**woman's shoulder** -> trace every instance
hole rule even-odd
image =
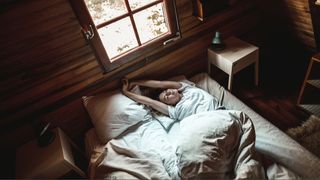
[[[181,91],[185,90],[187,88],[194,88],[195,86],[195,84],[189,81],[190,82],[180,81],[179,82],[181,85],[181,87],[177,90]]]

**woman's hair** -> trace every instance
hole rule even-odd
[[[159,100],[159,96],[163,91],[163,89],[156,88],[140,87],[140,89],[142,93],[142,95],[146,96],[155,100]]]

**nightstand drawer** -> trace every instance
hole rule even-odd
[[[237,73],[237,72],[254,63],[257,62],[259,54],[259,50],[257,48],[256,50],[252,52],[244,57],[239,61],[235,62],[233,66],[233,73]]]
[[[218,54],[217,54],[210,50],[208,50],[208,60],[210,64],[213,64],[220,69],[226,73],[230,74],[228,73],[230,72],[232,67],[232,63],[222,56],[221,56]]]

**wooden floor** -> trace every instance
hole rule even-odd
[[[246,85],[248,86],[242,86],[235,90],[234,94],[240,99],[257,112],[272,123],[282,130],[286,130],[286,129],[300,125],[303,122],[309,117],[309,113],[306,112],[296,105],[296,101],[298,94],[297,89],[286,90],[274,88],[266,89],[262,87],[255,87]]]
[[[273,124],[282,130],[285,130],[292,127],[298,126],[308,118],[310,114],[301,109],[300,107],[296,106],[296,102],[300,88],[301,87],[295,86],[297,87],[290,86],[286,83],[280,84],[275,84],[277,83],[267,85],[267,80],[262,81],[262,78],[258,87],[254,86],[253,75],[253,67],[249,66],[248,68],[241,71],[235,75],[232,93],[254,110]],[[220,84],[227,88],[227,75],[221,71],[214,68],[214,71],[212,75]]]
[[[310,114],[306,112],[296,105],[297,99],[307,68],[312,52],[304,49],[291,38],[279,38],[277,42],[274,42],[274,39],[267,34],[260,34],[261,30],[256,32],[252,32],[247,36],[240,37],[240,38],[258,46],[260,51],[260,83],[258,87],[255,87],[253,81],[254,74],[253,69],[251,66],[237,73],[234,78],[234,85],[233,93],[250,107],[282,130],[297,126],[306,120]],[[222,85],[227,86],[227,75],[215,68],[215,75]]]

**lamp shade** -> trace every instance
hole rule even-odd
[[[215,36],[212,40],[211,45],[214,50],[223,50],[225,47],[225,45],[222,41],[220,37],[220,32],[217,31],[215,34]]]
[[[215,34],[215,36],[212,40],[212,44],[221,44],[222,43],[220,37],[220,32],[217,31]]]

